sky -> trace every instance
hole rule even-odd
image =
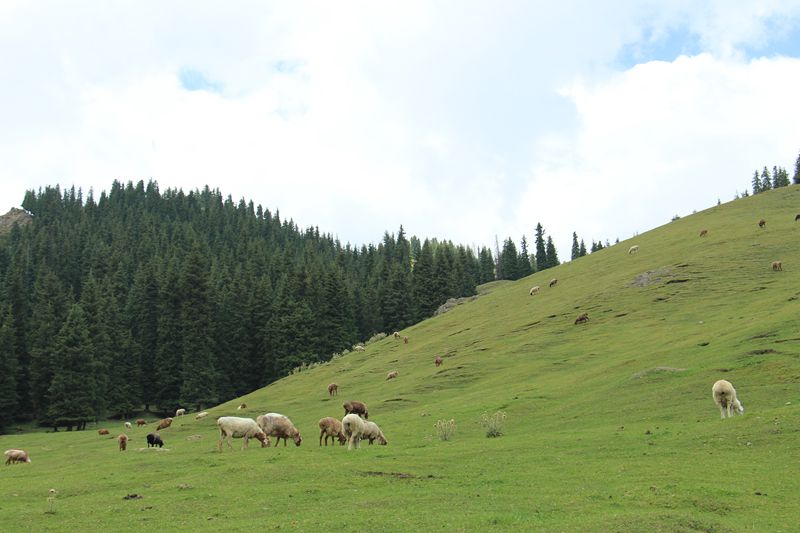
[[[377,242],[402,226],[407,234],[494,249],[495,239],[532,242],[537,222],[553,238],[562,260],[569,259],[573,231],[585,242],[622,240],[733,198],[750,187],[753,170],[778,165],[792,173],[800,150],[800,0],[616,0],[612,2],[523,0],[477,1],[196,1],[2,1],[0,13],[0,213],[21,204],[26,190],[58,185],[99,194],[115,181],[157,180],[160,188],[213,189],[264,207],[304,229],[311,226],[355,246]]]

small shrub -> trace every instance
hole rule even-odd
[[[486,432],[486,437],[497,437],[503,435],[503,426],[507,415],[503,411],[498,411],[491,415],[483,413],[481,417],[480,424]]]
[[[437,434],[438,438],[443,441],[449,441],[452,437],[456,429],[456,425],[454,419],[448,421],[444,420],[439,420],[434,424]]]

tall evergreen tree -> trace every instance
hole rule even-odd
[[[548,268],[557,266],[561,263],[558,258],[556,249],[553,242],[552,237],[548,236],[547,240],[546,251]]]
[[[766,166],[764,166],[761,176],[761,184],[760,188],[761,192],[770,190],[772,187],[771,177],[769,172]]]
[[[800,184],[800,154],[799,154],[796,160],[794,173],[793,178],[793,183],[796,184]]]
[[[537,223],[535,232],[536,260],[536,271],[540,271],[548,268],[548,262],[546,248],[546,242],[544,236],[544,231],[541,223]]]
[[[760,179],[758,170],[755,170],[754,173],[751,184],[753,190],[753,194],[757,194],[762,191],[761,190],[761,181]]]
[[[483,284],[495,280],[495,262],[489,249],[485,247],[482,247],[479,253],[480,272],[479,279],[479,283]]]
[[[580,242],[580,247],[579,256],[582,257],[586,255],[587,255],[587,250],[584,242],[582,238]]]
[[[580,248],[576,232],[573,232],[573,239],[571,253],[571,260],[574,260],[580,257]]]
[[[523,234],[521,241],[519,257],[517,261],[518,273],[518,278],[527,277],[533,273],[533,269],[531,265],[526,237]]]
[[[18,400],[16,376],[17,372],[17,359],[13,326],[13,317],[11,311],[11,306],[7,304],[4,308],[0,307],[0,434],[13,423],[13,414],[18,412]]]
[[[514,244],[510,237],[504,241],[499,263],[501,265],[502,279],[513,280],[519,279],[518,253]]]
[[[435,285],[434,272],[434,258],[433,245],[429,239],[425,239],[422,245],[413,273],[414,299],[417,310],[417,319],[420,320],[432,316],[434,312],[441,303],[437,298],[437,290]]]

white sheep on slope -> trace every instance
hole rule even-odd
[[[354,444],[356,449],[360,449],[360,441],[365,430],[364,420],[358,415],[354,413],[346,414],[342,421],[343,432],[348,441],[348,450],[351,450]]]
[[[731,383],[725,380],[717,380],[712,387],[712,396],[721,413],[721,418],[732,417],[734,412],[742,415],[745,409],[737,397],[736,391]]]
[[[220,439],[217,446],[219,451],[222,452],[222,441],[226,440],[229,448],[233,449],[231,443],[231,438],[243,438],[242,449],[247,449],[249,438],[255,438],[261,441],[262,448],[269,446],[269,440],[267,436],[253,419],[249,418],[234,417],[226,416],[217,419],[217,425],[220,431]]]

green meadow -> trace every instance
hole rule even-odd
[[[115,439],[97,435],[98,427],[108,427],[114,437],[123,431],[122,421],[106,421],[83,432],[30,432],[0,436],[0,449],[23,448],[29,452],[32,464],[0,465],[0,528],[4,531],[273,531],[797,531],[800,527],[800,240],[800,186],[792,186],[737,200],[679,219],[598,252],[516,282],[490,284],[478,298],[400,332],[410,338],[408,345],[389,336],[330,362],[299,372],[239,399],[209,409],[210,416],[197,422],[192,412],[161,432],[165,449],[146,449],[145,435],[154,429],[154,415],[147,426],[125,431],[131,439],[127,452],[119,452]],[[288,415],[302,432],[303,445],[262,449],[254,439],[247,451],[234,439],[234,450],[217,451],[216,416],[255,416],[272,411]],[[323,416],[343,417],[343,401],[362,400],[387,437],[388,446],[363,444],[360,450],[319,446],[317,422]],[[744,415],[722,421],[710,393],[717,378],[732,381],[745,408]],[[506,414],[502,437],[487,438],[480,416],[501,411]],[[457,429],[449,442],[438,439],[434,423],[454,419]],[[327,384],[339,383],[339,396],[328,397]],[[588,323],[574,325],[576,316],[589,313]],[[773,260],[783,261],[783,272],[772,271]],[[53,502],[47,502],[50,488],[58,490]],[[538,295],[528,295],[533,285],[542,287]],[[436,355],[445,358],[441,368],[434,365]],[[384,379],[394,369],[398,379]]]

